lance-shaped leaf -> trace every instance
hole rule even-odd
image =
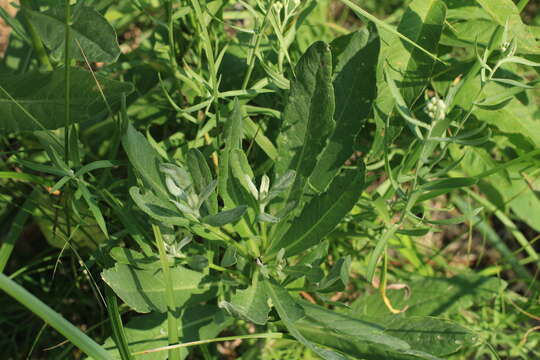
[[[333,130],[335,123],[333,119],[335,105],[334,98],[334,90],[332,84],[332,58],[329,46],[322,42],[315,42],[306,52],[300,60],[295,69],[296,78],[292,81],[288,100],[283,113],[283,121],[281,131],[277,139],[279,157],[276,163],[276,171],[278,175],[284,174],[287,170],[295,170],[296,176],[294,184],[284,195],[284,204],[300,200],[306,183],[316,164],[318,154],[320,154]]]
[[[201,306],[188,307],[182,310],[179,317],[179,332],[180,342],[183,343],[214,338],[223,330],[232,324],[234,319],[226,316],[222,310],[213,305],[205,305]],[[140,315],[132,318],[128,323],[124,325],[124,329],[129,348],[132,353],[153,349],[169,345],[167,337],[168,327],[166,314],[162,314],[153,312],[155,313]],[[112,337],[110,337],[104,342],[103,346],[110,354],[113,360],[122,359]],[[146,354],[142,358],[146,360],[166,360],[168,356],[168,351],[160,351]],[[188,348],[180,348],[181,359],[185,359],[188,355]]]
[[[116,34],[114,29],[101,14],[91,7],[85,6],[77,6],[72,13],[71,25],[70,28],[71,40],[69,48],[69,53],[72,58],[82,61],[86,59],[91,62],[105,62],[110,63],[115,62],[120,54],[120,49],[118,43]],[[39,34],[44,43],[51,51],[52,56],[56,59],[62,59],[65,45],[65,12],[66,8],[62,6],[54,6],[44,12],[31,11],[26,8],[24,10],[29,20]]]
[[[204,155],[197,149],[190,149],[187,154],[187,165],[193,181],[193,184],[198,194],[203,193],[213,181],[212,174]],[[214,190],[205,202],[205,205],[209,214],[213,215],[217,213],[218,210],[217,195]]]
[[[64,103],[65,83],[65,72],[62,68],[46,73],[30,72],[19,75],[0,75],[0,112],[3,116],[0,120],[0,134],[5,134],[13,132],[52,129],[56,129],[65,125],[65,107]],[[90,72],[77,68],[71,68],[71,90],[70,106],[71,122],[80,123],[94,118],[98,118],[108,113],[107,107],[103,100],[95,80]],[[111,80],[99,74],[95,74],[97,80],[101,86],[108,102],[115,111],[122,96],[133,91],[133,86],[128,83]]]
[[[364,188],[364,168],[363,165],[357,169],[346,170],[343,175],[339,176],[334,179],[327,192],[313,197],[306,205],[299,216],[293,219],[292,223],[288,229],[282,237],[273,241],[266,254],[267,258],[274,255],[283,247],[285,250],[285,256],[292,256],[317,244],[337,226],[347,213],[351,210],[358,200]]]
[[[128,265],[116,263],[115,267],[104,270],[101,275],[103,279],[125,303],[138,312],[145,313],[152,311],[157,311],[163,313],[167,311],[167,305],[165,299],[165,282],[161,269],[138,269]],[[170,268],[172,283],[176,307],[181,307],[189,303],[191,304],[206,300],[211,296],[211,289],[214,285],[206,279],[204,274],[179,266]]]
[[[333,351],[322,348],[310,341],[300,332],[296,326],[296,322],[303,318],[305,315],[304,311],[301,306],[297,304],[286,289],[278,285],[272,280],[265,280],[264,282],[266,293],[270,298],[279,315],[281,320],[291,335],[308,348],[317,354],[323,359],[328,360],[347,360],[347,358]]]
[[[227,310],[232,316],[260,325],[265,325],[267,321],[270,309],[267,302],[267,295],[262,283],[256,280],[253,285],[244,290],[238,290],[231,298],[231,302],[224,301],[220,302],[219,306]]]
[[[334,62],[334,79],[333,83],[336,105],[336,109],[334,117],[336,124],[335,129],[320,157],[314,170],[309,179],[310,185],[320,192],[325,191],[331,181],[354,151],[354,145],[355,139],[371,112],[376,95],[376,73],[380,44],[376,28],[372,27],[370,31],[366,29],[338,38],[331,43],[332,55]]]
[[[162,161],[155,149],[150,144],[147,139],[130,124],[129,123],[126,133],[122,139],[122,145],[127,154],[131,164],[137,171],[145,182],[156,194],[161,199],[169,199],[169,194],[163,180],[159,168]]]
[[[349,355],[361,358],[408,359],[416,358],[423,359],[437,360],[456,352],[474,343],[478,339],[470,331],[458,325],[448,321],[429,317],[405,317],[398,315],[383,317],[357,318],[338,313],[310,303],[300,302],[307,316],[296,323],[297,328],[308,339],[316,343],[334,348]]]
[[[226,210],[215,215],[209,215],[203,218],[202,221],[207,224],[212,226],[219,227],[228,224],[237,222],[243,215],[247,211],[247,206],[242,205],[230,210]]]

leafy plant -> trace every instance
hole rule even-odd
[[[384,21],[350,0],[341,0],[342,24],[326,18],[335,1],[164,2],[136,1],[65,2],[64,7],[49,1],[23,2],[17,18],[1,13],[14,30],[0,76],[0,134],[8,147],[19,143],[17,150],[3,152],[0,175],[7,204],[1,208],[0,220],[9,225],[11,211],[17,211],[0,251],[0,269],[5,270],[24,225],[31,218],[50,245],[69,253],[83,277],[106,315],[99,345],[7,276],[0,274],[0,288],[61,333],[91,359],[218,359],[210,343],[241,340],[240,350],[221,349],[232,358],[279,357],[280,341],[307,359],[430,359],[496,356],[492,343],[523,356],[535,356],[538,339],[528,332],[519,342],[501,339],[478,324],[472,309],[506,315],[505,300],[514,306],[516,314],[534,315],[534,299],[539,289],[530,264],[538,264],[540,258],[528,231],[540,229],[537,219],[529,216],[538,209],[536,109],[533,105],[539,47],[534,28],[521,21],[520,12],[528,2],[414,0]],[[504,261],[478,271],[457,269],[447,248],[434,249],[422,241],[448,227],[464,233],[469,256],[477,228]],[[488,214],[502,223],[515,243],[505,238],[485,219]],[[370,8],[379,14],[396,7],[393,1]],[[15,204],[30,187],[34,188],[19,210]],[[115,29],[126,38],[119,45]],[[516,274],[506,274],[509,263]],[[58,358],[71,356],[68,348]]]

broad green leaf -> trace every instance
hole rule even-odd
[[[213,305],[205,305],[201,306],[188,307],[182,310],[179,316],[179,334],[181,343],[210,339],[214,338],[222,331],[233,323],[233,319],[226,316],[223,311]],[[133,353],[157,348],[169,345],[167,335],[168,327],[166,314],[154,313],[136,316],[123,326],[129,346],[130,351]],[[166,360],[168,356],[168,351],[159,351],[136,357],[136,359],[155,360]],[[113,340],[110,336],[103,344],[104,348],[108,351],[113,359],[121,359]],[[189,348],[181,348],[180,352],[181,360],[187,357]]]
[[[455,312],[467,309],[474,305],[480,305],[496,298],[505,286],[505,282],[497,278],[484,277],[472,275],[460,275],[449,278],[415,277],[404,288],[397,290],[387,289],[387,295],[395,308],[407,308],[404,316],[435,316],[450,315]],[[387,316],[391,314],[381,297],[379,293],[362,296],[355,300],[347,313],[352,316],[361,318],[365,316]]]
[[[142,268],[155,269],[161,266],[159,262],[160,258],[156,255],[152,256],[147,256],[137,251],[131,249],[119,247],[115,247],[110,250],[109,255],[117,262],[123,264],[130,265],[137,268]]]
[[[263,284],[257,280],[253,285],[243,290],[237,290],[235,294],[231,296],[230,302],[222,301],[219,304],[220,307],[225,309],[233,316],[258,325],[265,325],[268,319],[268,314],[270,310],[267,301],[267,296]]]
[[[435,64],[435,60],[417,48],[396,38],[392,38],[390,46],[386,49],[387,63],[381,65],[388,68],[389,73],[396,82],[405,100],[406,104],[410,106],[418,97],[427,85]],[[431,53],[436,53],[446,17],[446,6],[443,0],[414,0],[409,6],[405,12],[398,27],[398,31]]]
[[[232,209],[223,211],[215,215],[211,215],[207,216],[202,219],[203,222],[212,226],[219,227],[228,224],[237,222],[243,215],[247,211],[247,206],[242,205]]]
[[[151,311],[157,311],[163,313],[167,311],[167,305],[165,299],[165,283],[161,269],[138,269],[128,265],[117,263],[114,267],[104,270],[101,275],[103,279],[127,305],[136,311],[142,313],[147,313]],[[206,279],[204,274],[179,266],[170,268],[175,302],[178,309],[186,304],[193,304],[208,299],[211,295],[211,289],[214,285]]]
[[[330,233],[353,207],[358,200],[364,188],[364,168],[362,164],[358,169],[345,170],[344,174],[335,178],[334,179],[327,192],[314,196],[306,205],[298,217],[294,218],[291,225],[282,237],[278,239],[273,239],[269,248],[265,255],[268,257],[276,254],[281,248],[285,248],[285,256],[290,256],[295,255],[317,244],[322,241],[324,237]]]
[[[366,29],[338,38],[331,43],[332,55],[334,63],[334,78],[333,83],[335,98],[335,112],[334,117],[336,124],[334,131],[327,144],[320,156],[316,166],[309,179],[310,185],[320,192],[326,190],[329,183],[353,152],[355,139],[371,112],[373,103],[376,97],[376,71],[380,46],[380,42],[376,28],[372,27],[370,32]]]
[[[147,139],[130,124],[129,124],[126,132],[122,139],[122,144],[125,151],[131,164],[137,171],[144,181],[156,194],[159,199],[169,199],[169,194],[162,178],[160,170],[161,158],[150,144]]]
[[[532,54],[540,54],[540,45],[523,21],[520,15],[520,12],[515,3],[511,0],[499,0],[495,1],[491,0],[475,0],[491,17],[497,24],[503,27],[508,26],[509,41],[514,38],[518,41],[518,48],[520,52]]]
[[[198,194],[200,194],[213,182],[212,174],[204,155],[197,149],[190,149],[187,154],[187,166],[193,181],[193,183]],[[217,193],[213,192],[205,202],[209,214],[212,215],[216,214],[218,210],[217,197]]]
[[[301,306],[297,304],[286,289],[280,286],[271,280],[265,280],[264,283],[266,292],[272,301],[273,306],[275,307],[283,323],[292,336],[304,345],[317,354],[323,359],[328,360],[347,360],[347,358],[335,352],[319,347],[304,337],[296,326],[296,322],[305,316],[304,311]]]
[[[233,110],[226,122],[224,132],[223,142],[225,146],[219,159],[218,190],[221,197],[225,203],[226,207],[232,208],[238,205],[234,200],[234,194],[231,194],[230,183],[229,178],[231,177],[230,160],[230,154],[232,150],[241,148],[242,133],[242,111],[239,103],[237,99],[234,100]]]
[[[77,6],[72,13],[70,32],[71,36],[71,42],[69,48],[70,57],[80,61],[85,61],[85,57],[90,62],[103,62],[112,63],[116,61],[120,54],[120,49],[118,43],[116,34],[114,29],[101,14],[91,7],[85,6]],[[53,57],[58,60],[63,58],[65,43],[65,7],[61,6],[54,6],[44,12],[31,11],[24,7],[25,13],[31,23],[39,34],[46,47],[50,49]],[[81,48],[84,55],[81,54]]]
[[[131,187],[129,192],[133,200],[139,209],[155,220],[171,225],[186,226],[190,223],[187,218],[183,217],[179,210],[171,203],[166,201],[163,201],[148,191],[142,195],[139,187]]]
[[[335,105],[334,100],[334,90],[332,84],[332,58],[329,46],[322,42],[315,42],[305,53],[299,61],[295,69],[296,78],[292,81],[289,96],[284,110],[281,131],[277,139],[277,144],[279,156],[276,165],[276,172],[278,176],[283,174],[288,170],[294,170],[296,174],[295,181],[291,187],[284,196],[284,204],[301,199],[308,178],[315,167],[318,155],[325,146],[334,128],[334,122],[333,117]]]
[[[30,131],[61,128],[65,125],[65,107],[64,103],[65,83],[65,71],[61,68],[48,73],[28,72],[21,75],[0,75],[0,112],[3,116],[0,120],[0,134],[23,131]],[[79,123],[108,114],[107,106],[104,102],[94,79],[90,72],[77,68],[72,68],[70,88],[71,93],[70,104],[71,122]],[[95,74],[97,80],[101,86],[108,102],[114,110],[119,103],[122,96],[133,91],[133,86],[128,83],[111,80],[99,74]]]

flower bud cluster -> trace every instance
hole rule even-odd
[[[445,119],[447,110],[447,106],[445,102],[441,99],[437,97],[432,97],[432,98],[428,100],[425,109],[425,111],[432,120],[441,120]]]

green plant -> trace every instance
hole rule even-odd
[[[6,203],[35,188],[18,210],[15,202],[2,208],[11,229],[0,250],[0,269],[9,262],[22,226],[31,218],[50,244],[70,253],[95,295],[95,308],[103,306],[102,347],[79,333],[56,313],[2,274],[0,287],[61,333],[92,358],[214,359],[219,356],[211,343],[241,340],[241,358],[265,357],[434,359],[497,355],[497,346],[521,357],[537,355],[535,333],[517,341],[488,332],[488,315],[477,325],[472,309],[506,319],[509,327],[531,323],[515,314],[534,314],[538,287],[534,270],[540,259],[528,229],[540,229],[538,222],[526,216],[540,207],[537,191],[538,143],[533,101],[540,51],[532,28],[521,21],[520,11],[528,2],[513,2],[414,0],[384,21],[350,0],[344,0],[343,24],[327,16],[335,1],[165,1],[132,1],[68,2],[61,8],[48,1],[24,2],[18,18],[3,14],[15,31],[0,77],[0,132],[6,145],[0,178],[6,180]],[[478,229],[505,262],[490,264],[478,273],[456,269],[447,252],[425,246],[417,239],[453,226],[467,235],[467,256],[473,251],[473,229]],[[117,42],[115,30],[129,34],[134,23],[141,27],[136,50]],[[485,217],[492,214],[508,231],[514,241],[504,240]],[[365,26],[349,31],[346,21],[354,13]],[[394,11],[394,1],[378,6],[376,13]],[[35,287],[31,275],[20,279]],[[509,264],[517,275],[505,276]],[[54,355],[69,357],[69,349]],[[296,344],[282,350],[280,343]],[[13,141],[21,146],[10,152]],[[11,277],[26,272],[24,266]]]

